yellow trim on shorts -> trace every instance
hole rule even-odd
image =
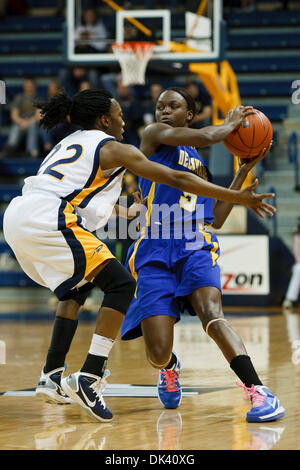
[[[155,187],[156,183],[154,182],[152,182],[152,184],[148,194],[148,208],[146,214],[146,225],[149,226],[150,226],[151,217],[152,205],[155,193]]]
[[[135,278],[136,282],[137,282],[138,275],[135,269],[135,259],[137,251],[138,248],[140,243],[145,236],[145,227],[143,227],[141,232],[141,236],[135,243],[133,252],[128,262],[129,268],[133,277]],[[150,222],[152,206],[153,201],[155,193],[155,182],[153,182],[149,191],[148,196],[148,206],[146,214],[146,225],[150,227]],[[137,298],[137,286],[133,297]]]
[[[85,278],[100,265],[109,259],[114,259],[115,257],[110,251],[106,245],[88,230],[84,229],[78,225],[77,220],[77,216],[75,212],[74,214],[74,209],[70,203],[67,204],[63,212],[65,216],[66,227],[72,230],[72,232],[83,248],[86,260],[86,267],[84,277]]]
[[[128,262],[129,268],[132,275],[136,281],[137,282],[138,275],[135,269],[135,259],[137,251],[138,248],[140,243],[144,237],[144,234],[143,234],[140,239],[136,241],[133,252]],[[134,292],[134,297],[137,298],[137,286],[136,284],[135,294]],[[143,228],[142,232],[146,233],[145,232],[145,229]]]
[[[202,229],[204,228],[202,224],[200,222],[199,225],[199,232],[203,234],[204,238],[208,245],[209,244],[213,243],[213,247],[210,250],[210,251],[212,258],[212,266],[214,266],[219,256],[216,252],[218,250],[219,246],[220,245],[216,242],[212,242],[212,236],[210,232],[206,232],[206,231]]]

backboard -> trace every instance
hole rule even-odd
[[[218,62],[223,55],[222,24],[222,0],[187,0],[183,2],[179,0],[160,0],[162,1],[151,0],[124,2],[120,0],[101,0],[94,2],[97,20],[100,24],[93,40],[89,34],[86,25],[87,14],[85,8],[87,2],[83,0],[67,0],[67,20],[65,50],[66,61],[76,64],[84,64],[94,63],[98,65],[118,62],[111,48],[113,42],[121,43],[125,41],[149,41],[154,42],[155,46],[152,60],[156,60],[176,62]]]

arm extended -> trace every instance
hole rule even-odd
[[[174,146],[181,145],[200,147],[205,147],[225,140],[228,135],[234,130],[240,126],[245,116],[246,116],[252,112],[252,107],[237,106],[234,110],[230,110],[223,124],[215,126],[210,126],[200,129],[196,129],[185,127],[173,127],[167,124],[161,123],[154,123],[149,125],[145,130],[143,136],[143,141],[148,142],[150,141],[157,145],[170,145]]]
[[[214,228],[219,229],[221,228],[229,216],[234,204],[218,200],[216,200],[214,206],[213,213],[214,211],[214,221],[212,225]],[[229,189],[240,190],[246,178],[248,173],[239,169],[235,176],[235,177],[230,186]]]
[[[163,165],[150,161],[135,147],[131,145],[121,144],[115,141],[108,141],[101,150],[101,165],[103,170],[119,166],[122,166],[128,169],[133,173],[137,175],[159,183],[171,186],[179,190],[232,203],[239,203],[255,210],[259,208],[264,211],[265,204],[262,199],[274,196],[271,194],[264,194],[260,195],[256,194],[252,191],[258,184],[253,184],[242,190],[229,189],[215,185],[204,180],[191,173],[184,172],[173,170]]]
[[[264,149],[258,157],[252,160],[239,160],[240,166],[229,189],[240,190],[248,174],[255,165],[261,160],[266,157],[268,153],[271,148],[272,143],[268,149]],[[233,204],[224,201],[216,200],[214,207],[214,221],[212,225],[214,228],[219,229],[221,228],[228,217],[233,207]],[[272,206],[268,207],[266,203],[264,212],[271,217],[273,215]],[[262,214],[257,210],[254,211],[262,218],[264,218]]]

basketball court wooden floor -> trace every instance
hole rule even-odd
[[[262,380],[279,398],[286,411],[286,417],[276,422],[246,424],[245,416],[250,407],[249,402],[244,400],[244,391],[235,385],[236,378],[221,353],[211,339],[205,335],[197,319],[186,316],[175,326],[175,347],[182,364],[181,382],[184,392],[180,407],[176,410],[164,410],[156,395],[157,373],[147,364],[142,339],[128,342],[116,341],[107,366],[111,372],[104,394],[108,406],[114,414],[114,419],[110,424],[95,422],[75,404],[64,406],[46,404],[34,396],[34,391],[47,350],[51,332],[52,321],[39,319],[49,317],[38,314],[36,304],[21,316],[13,314],[11,302],[7,309],[11,311],[5,316],[6,306],[2,303],[0,315],[0,339],[2,347],[2,363],[5,355],[6,363],[0,366],[0,450],[196,450],[300,450],[300,312],[284,312],[280,310],[224,309],[229,321],[242,337]],[[68,357],[68,371],[78,371],[87,352],[94,327],[94,320],[88,321],[82,317]],[[15,305],[15,311],[21,311],[20,306]]]

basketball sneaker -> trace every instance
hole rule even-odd
[[[178,360],[177,355],[176,357],[177,361],[171,369],[163,369],[159,370],[158,391],[158,395],[159,399],[163,406],[167,409],[176,409],[180,404],[182,396],[181,389],[179,381],[180,367],[180,363]]]
[[[261,422],[274,421],[279,419],[285,416],[285,410],[280,404],[278,398],[274,396],[271,392],[266,386],[259,385],[253,386],[252,384],[251,388],[248,388],[243,384],[236,383],[240,386],[245,390],[246,394],[245,399],[250,398],[252,404],[252,408],[247,414],[246,418],[247,422]]]
[[[258,426],[255,424],[247,424],[246,427],[247,431],[251,434],[251,440],[246,446],[246,450],[271,450],[277,443],[280,439],[285,429],[285,426],[281,426],[273,427],[276,425],[266,425]]]
[[[181,415],[179,411],[163,411],[159,417],[157,423],[158,445],[158,450],[180,450],[180,441],[179,443],[180,432],[182,428],[182,420]]]
[[[108,422],[112,420],[113,416],[107,407],[102,396],[102,391],[103,385],[101,382],[101,377],[84,372],[83,374],[79,371],[64,378],[61,382],[61,386],[64,392],[78,404],[92,417],[101,421]]]
[[[73,400],[64,393],[61,388],[61,381],[63,374],[66,369],[66,365],[63,367],[61,367],[46,373],[42,370],[40,378],[37,386],[35,392],[35,396],[42,398],[48,403],[55,404],[68,404],[73,403]]]

